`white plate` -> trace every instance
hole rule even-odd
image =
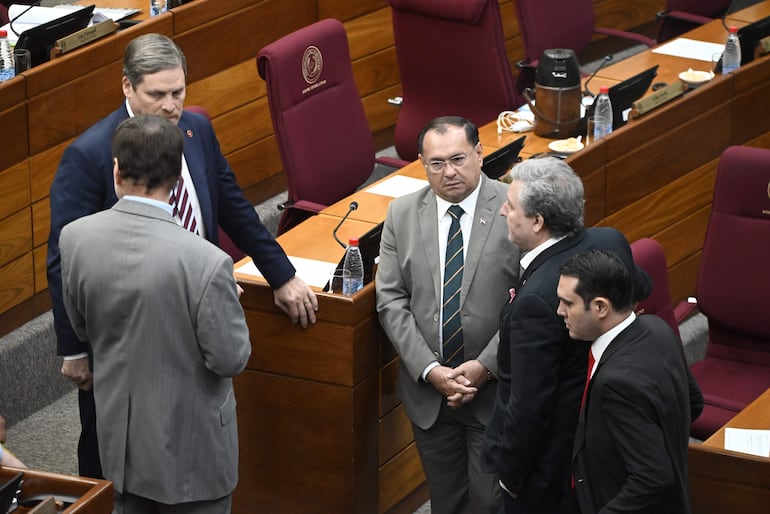
[[[580,150],[584,148],[584,144],[581,142],[573,138],[568,139],[558,140],[553,141],[548,145],[549,149],[555,152],[562,153],[573,153]]]
[[[713,79],[714,77],[714,73],[710,71],[701,71],[689,69],[689,70],[682,72],[678,75],[681,81],[690,88],[695,88]]]

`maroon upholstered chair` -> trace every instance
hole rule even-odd
[[[642,35],[626,31],[595,26],[594,0],[516,0],[514,3],[524,49],[524,59],[515,64],[522,70],[518,87],[531,87],[534,82],[534,70],[545,49],[562,48],[571,49],[577,54],[587,48],[595,34],[623,38],[651,47],[655,45],[655,41]]]
[[[659,31],[658,42],[663,42],[678,36],[698,26],[709,22],[716,18],[721,17],[731,4],[731,0],[667,0],[666,9],[656,14],[662,20]]]
[[[770,253],[770,150],[735,146],[724,150],[718,165],[711,214],[705,238],[696,290],[699,308],[708,319],[709,329],[706,359],[692,364],[691,369],[703,392],[705,403],[703,414],[692,426],[691,434],[700,440],[708,437],[770,386],[770,326],[767,302],[770,280],[768,257]]]
[[[480,126],[496,119],[501,111],[514,109],[524,102],[517,93],[506,51],[497,0],[390,0],[394,35],[402,86],[403,99],[395,130],[395,147],[400,157],[407,160],[417,159],[417,135],[427,122],[438,116],[451,115],[464,116]]]
[[[268,98],[274,131],[287,179],[288,199],[279,222],[278,233],[282,233],[303,220],[355,191],[372,173],[375,162],[375,149],[371,133],[353,76],[346,32],[342,24],[335,19],[325,19],[287,35],[261,49],[257,57],[258,74],[266,81]],[[406,162],[383,158],[377,161],[395,167],[403,166]]]
[[[8,8],[4,5],[0,4],[0,25],[4,25],[8,23],[9,22],[8,13]]]
[[[219,247],[231,257],[234,263],[246,256],[246,254],[240,250],[224,231],[218,226],[218,235]],[[190,105],[184,108],[187,111],[199,114],[204,116],[208,119],[211,120],[210,116],[207,110],[201,106],[194,105]]]
[[[662,247],[656,240],[649,238],[641,238],[630,245],[635,263],[646,271],[652,281],[652,291],[648,297],[638,303],[635,309],[637,314],[653,314],[662,318],[672,329],[680,337],[678,322],[671,301],[667,267],[665,255]]]

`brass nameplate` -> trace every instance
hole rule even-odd
[[[632,104],[632,113],[633,117],[637,117],[651,111],[669,101],[683,94],[686,88],[681,81],[677,81],[637,101]]]
[[[52,51],[52,55],[59,55],[68,52],[84,45],[90,42],[117,31],[119,25],[113,21],[109,19],[85,28],[56,41],[56,45]]]

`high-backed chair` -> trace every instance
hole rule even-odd
[[[647,272],[652,282],[652,291],[648,297],[638,303],[635,310],[639,314],[653,314],[662,318],[672,329],[680,337],[678,322],[671,301],[667,267],[665,255],[662,247],[656,240],[649,238],[642,238],[630,244],[633,257],[636,264]]]
[[[342,24],[335,19],[325,19],[287,35],[261,49],[256,57],[259,75],[266,81],[268,98],[274,131],[287,179],[288,199],[279,222],[278,233],[282,233],[303,220],[355,191],[372,173],[375,162],[375,148],[370,130],[353,76],[346,32]],[[397,167],[407,163],[383,158],[380,162]]]
[[[696,290],[699,310],[708,318],[709,330],[705,360],[694,363],[691,368],[704,394],[705,405],[703,414],[692,426],[691,434],[700,440],[708,437],[770,386],[770,326],[767,303],[770,278],[768,259],[770,252],[770,150],[733,146],[723,151],[717,170],[711,214],[705,238]]]
[[[554,48],[564,48],[573,50],[577,55],[587,48],[595,34],[623,38],[651,47],[655,45],[655,41],[643,35],[621,30],[595,26],[594,0],[517,0],[514,2],[524,49],[524,59],[516,64],[522,71],[518,87],[531,87],[534,81],[534,70],[544,50]]]
[[[731,4],[731,0],[667,0],[666,9],[656,14],[662,20],[659,31],[658,42],[663,42],[678,36],[698,26],[709,22],[716,18],[721,17]]]
[[[246,254],[240,250],[223,230],[218,226],[218,235],[219,247],[231,257],[234,263],[245,257]],[[211,118],[208,112],[204,107],[196,105],[188,105],[184,110],[202,115],[211,121]]]
[[[501,111],[514,109],[524,102],[517,93],[506,51],[497,0],[390,0],[395,43],[401,79],[403,100],[395,129],[395,147],[400,157],[407,160],[417,159],[417,135],[426,123],[437,116],[450,115],[464,116],[480,126],[496,119]]]

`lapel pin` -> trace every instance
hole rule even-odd
[[[483,217],[479,219],[479,221],[481,225],[485,225],[487,221],[485,217],[484,219]]]
[[[192,138],[193,136],[193,131],[189,129],[186,132],[186,134],[188,138]]]

